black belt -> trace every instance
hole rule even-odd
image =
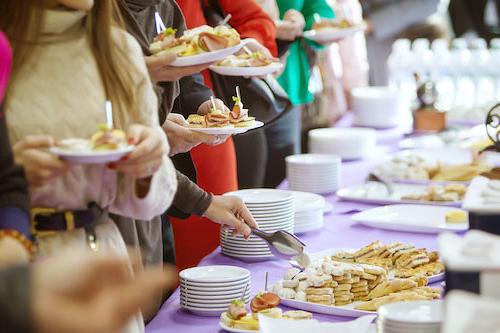
[[[56,211],[55,209],[47,208],[34,208],[31,210],[32,216],[32,230],[35,234],[38,232],[63,231],[67,231],[86,227],[99,222],[103,222],[108,213],[107,210],[100,207],[95,203],[89,204],[87,209],[74,211]]]

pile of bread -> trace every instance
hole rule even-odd
[[[427,277],[442,272],[444,268],[436,252],[428,252],[424,249],[418,249],[411,245],[400,243],[394,243],[385,246],[376,241],[354,253],[341,252],[314,262],[302,272],[296,268],[289,269],[285,274],[284,279],[273,286],[273,291],[284,299],[291,299],[329,306],[343,306],[359,301],[353,308],[360,310],[375,311],[383,304],[406,300],[428,300],[440,297],[441,289],[428,287]]]
[[[402,196],[401,199],[404,200],[427,201],[432,202],[453,202],[462,201],[464,197],[467,190],[467,186],[460,184],[449,184],[445,186],[432,186],[426,189],[424,193],[410,194]]]
[[[357,263],[370,264],[382,267],[391,272],[396,277],[432,276],[444,272],[444,265],[439,259],[439,254],[434,251],[431,252],[424,248],[417,248],[411,244],[399,242],[395,242],[385,245],[377,240],[355,252],[339,252],[332,256],[333,260],[350,263]]]

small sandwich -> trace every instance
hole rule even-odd
[[[205,120],[208,128],[209,127],[227,127],[231,125],[230,122],[229,116],[225,113],[219,110],[212,110],[211,112],[206,115],[205,116]]]
[[[99,131],[91,137],[91,149],[95,151],[108,151],[123,148],[127,146],[126,134],[121,130],[115,129],[111,129],[104,125],[99,127]]]
[[[244,302],[241,300],[234,300],[229,304],[228,311],[222,313],[220,319],[226,326],[244,330],[250,330],[259,331],[259,325],[258,320],[253,317],[253,316],[248,314]]]
[[[295,320],[308,320],[313,318],[313,317],[312,313],[300,310],[290,310],[292,311],[287,311],[283,313],[283,318]]]
[[[275,318],[280,318],[282,313],[280,309],[275,307],[280,303],[281,299],[277,294],[270,292],[263,292],[265,293],[260,293],[251,300],[250,306],[253,314],[256,319],[259,313]]]
[[[200,115],[196,114],[190,114],[187,120],[189,124],[189,127],[194,128],[203,128],[207,127],[205,116]]]
[[[70,139],[65,139],[58,141],[57,146],[62,149],[70,151],[79,152],[83,152],[91,150],[91,145],[89,140],[76,138],[68,138]]]
[[[233,97],[233,100],[235,103],[232,110],[229,114],[230,122],[236,127],[249,127],[253,125],[255,121],[255,117],[249,117],[248,114],[248,109],[244,109],[241,100],[237,97]]]

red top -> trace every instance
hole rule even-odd
[[[217,0],[225,14],[231,14],[232,18],[228,23],[237,30],[242,38],[253,38],[269,49],[271,53],[275,56],[277,55],[277,47],[275,39],[276,35],[276,28],[273,21],[261,8],[254,0]],[[192,28],[207,24],[205,17],[201,8],[201,4],[199,0],[176,0],[185,16],[187,27]],[[206,82],[210,87],[212,85],[208,74],[206,70],[203,74]]]
[[[8,79],[10,75],[12,59],[12,53],[10,48],[9,43],[5,35],[0,31],[0,104],[3,100],[4,95],[7,85]]]

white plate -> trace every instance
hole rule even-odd
[[[246,189],[248,190],[243,190],[226,193],[225,195],[229,195],[238,196],[247,204],[251,206],[254,205],[261,205],[265,204],[270,205],[276,205],[283,204],[286,202],[293,201],[293,196],[291,192],[282,190],[270,189]]]
[[[221,328],[222,329],[229,332],[236,333],[257,333],[261,331],[251,330],[239,329],[227,326],[222,322],[220,320],[219,324]]]
[[[291,165],[295,167],[305,166],[306,168],[317,167],[336,168],[341,163],[341,159],[336,156],[325,154],[302,154],[298,155],[293,155],[286,157],[286,163]]]
[[[424,301],[402,302],[387,304],[382,306],[378,311],[378,315],[384,318],[384,320],[401,324],[440,324],[443,320],[442,308],[444,304],[439,300],[433,300],[431,301]]]
[[[228,76],[248,77],[257,76],[262,76],[274,73],[282,69],[283,66],[284,65],[278,62],[274,62],[266,66],[254,67],[234,67],[213,65],[209,67],[210,70],[221,75]]]
[[[445,218],[446,213],[457,210],[457,208],[433,206],[421,205],[408,205],[392,205],[370,209],[361,212],[352,216],[352,220],[364,225],[382,229],[412,232],[427,233],[435,234],[447,231],[456,232],[465,231],[469,229],[469,223],[446,223]]]
[[[49,151],[53,154],[64,160],[75,163],[84,164],[101,164],[119,161],[123,157],[134,150],[134,146],[131,145],[124,148],[110,151],[71,151],[66,149],[62,149],[58,147],[49,148]]]
[[[215,51],[203,53],[195,55],[182,57],[178,57],[175,61],[170,64],[170,66],[179,67],[192,66],[211,63],[221,60],[237,52],[246,45],[247,41],[243,39],[240,44],[227,48]]]
[[[463,208],[470,212],[489,215],[494,214],[500,214],[500,204],[492,202],[486,203],[484,197],[483,192],[488,189],[490,180],[485,177],[480,176],[473,179],[465,196]]]
[[[195,282],[187,281],[181,278],[180,277],[180,282],[183,286],[188,288],[191,286],[195,286],[208,289],[214,287],[235,287],[244,286],[249,283],[250,279],[250,276],[244,279],[240,280],[236,282],[227,282],[217,283],[205,282],[207,283]]]
[[[255,120],[253,125],[252,126],[244,127],[219,127],[197,128],[192,128],[190,127],[189,129],[196,132],[201,132],[206,134],[215,135],[235,135],[244,133],[250,130],[251,130],[262,127],[264,124],[263,122]]]
[[[184,289],[189,290],[193,292],[206,292],[211,291],[214,295],[239,293],[241,295],[246,285],[244,284],[245,285],[236,286],[232,286],[226,287],[228,286],[220,287],[213,287],[207,288],[206,286],[202,287],[193,285],[185,286],[187,285],[181,285],[181,289]]]
[[[326,42],[337,39],[342,39],[350,36],[358,32],[364,31],[366,28],[366,24],[361,24],[356,26],[347,28],[327,28],[315,30],[309,30],[304,32],[303,36],[308,39],[319,42]]]
[[[246,280],[250,275],[250,271],[246,269],[240,267],[224,265],[216,265],[212,266],[205,266],[195,267],[189,268],[184,270],[179,273],[179,277],[183,280],[192,282],[211,283],[217,283],[239,281]]]
[[[404,200],[400,197],[411,194],[423,194],[428,187],[429,186],[414,184],[393,184],[394,193],[389,196],[386,189],[382,184],[374,183],[362,184],[340,189],[336,194],[340,199],[350,201],[382,205],[395,204],[411,204],[426,205],[445,206],[460,207],[462,202],[463,201],[456,201],[436,202],[426,201]],[[367,196],[366,189],[369,191]]]
[[[212,307],[228,306],[235,298],[217,299],[199,299],[181,293],[180,298],[181,302],[195,307],[209,307],[214,308]],[[247,304],[250,300],[250,292],[246,292],[244,299]],[[239,299],[241,298],[241,294],[238,298]]]
[[[220,316],[221,313],[227,310],[227,306],[226,308],[212,309],[208,309],[198,308],[187,305],[185,305],[181,304],[181,308],[186,310],[192,313],[193,314],[201,316],[209,316],[211,317]]]
[[[236,298],[240,297],[243,291],[242,290],[226,291],[211,291],[213,290],[207,291],[208,290],[202,291],[194,290],[182,287],[180,287],[180,292],[186,295],[193,295],[193,297],[200,298],[208,298],[213,299],[224,298],[229,298],[236,299]]]

